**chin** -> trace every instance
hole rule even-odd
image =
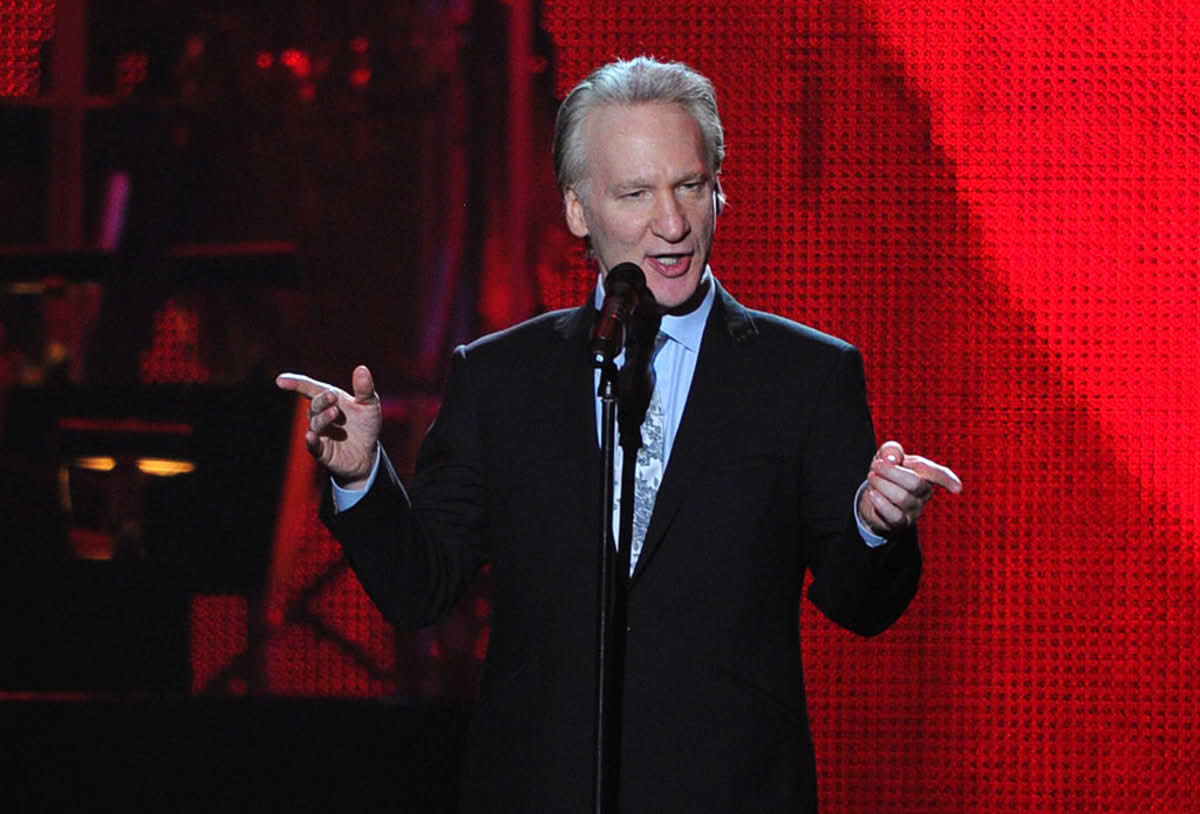
[[[687,304],[696,294],[699,286],[700,276],[692,278],[673,280],[660,280],[658,285],[648,285],[654,296],[660,310],[671,310]]]

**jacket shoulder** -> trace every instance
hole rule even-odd
[[[520,349],[529,346],[540,346],[553,338],[564,339],[569,337],[576,323],[582,317],[580,308],[568,308],[543,313],[504,329],[478,338],[457,348],[456,354],[484,358]]]
[[[576,308],[553,311],[538,315],[501,331],[486,335],[456,348],[452,358],[451,370],[457,369],[475,386],[483,388],[529,386],[558,371],[572,367],[572,361],[587,365],[586,338],[590,325],[590,314],[586,309]]]
[[[858,349],[849,342],[815,328],[769,312],[749,310],[751,317],[764,337],[777,339],[812,348],[823,348],[833,352],[854,352]]]
[[[774,352],[791,350],[809,355],[827,355],[835,359],[842,354],[861,355],[851,343],[812,327],[774,313],[747,308],[718,284],[717,305],[728,332],[737,344],[754,345],[753,339],[760,339],[762,347],[768,347]]]

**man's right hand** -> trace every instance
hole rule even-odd
[[[369,368],[360,364],[352,374],[353,394],[301,374],[283,373],[276,378],[276,385],[282,389],[294,391],[310,400],[309,425],[305,435],[306,446],[311,454],[328,469],[339,485],[346,489],[360,489],[365,487],[375,462],[377,444],[382,424],[382,411]]]

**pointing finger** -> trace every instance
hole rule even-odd
[[[323,391],[331,389],[329,385],[301,374],[285,373],[278,375],[275,382],[278,387],[285,390],[294,391],[310,399]]]
[[[934,484],[942,487],[955,494],[961,493],[963,486],[961,480],[950,468],[920,456],[908,455],[903,458],[903,465],[917,473],[922,478]]]

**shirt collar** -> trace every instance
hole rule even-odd
[[[699,284],[707,287],[704,298],[698,307],[684,315],[664,315],[661,322],[660,331],[692,352],[698,352],[705,327],[715,299],[715,280],[710,267],[706,267]],[[599,275],[595,297],[595,305],[598,309],[602,307],[604,298],[603,276]]]

